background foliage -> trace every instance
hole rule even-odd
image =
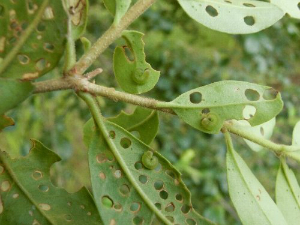
[[[272,140],[280,142],[290,144],[292,128],[300,118],[300,91],[299,87],[300,83],[300,51],[298,51],[300,40],[300,22],[287,17],[278,22],[272,27],[257,34],[245,35],[228,35],[210,30],[190,19],[179,6],[177,2],[172,0],[158,2],[130,27],[145,33],[144,39],[147,59],[154,69],[161,71],[161,76],[156,88],[149,92],[148,96],[163,100],[170,101],[182,93],[194,88],[217,81],[230,79],[253,82],[274,87],[282,93],[285,104],[284,109],[277,118],[277,124]],[[51,171],[51,178],[55,185],[66,188],[69,192],[74,192],[80,189],[82,185],[90,186],[88,177],[87,150],[83,142],[83,133],[82,128],[90,115],[83,103],[75,100],[75,96],[70,92],[56,92],[32,97],[15,110],[8,114],[18,122],[16,126],[7,128],[0,135],[0,148],[9,150],[12,156],[25,155],[29,152],[30,144],[29,137],[37,139],[56,152],[64,160],[53,165]],[[183,174],[184,181],[192,192],[194,208],[204,216],[220,224],[239,224],[237,215],[229,199],[225,170],[225,157],[226,147],[221,134],[217,135],[210,135],[201,133],[189,127],[174,116],[167,115],[160,113],[161,120],[160,129],[157,137],[151,146],[168,158]],[[248,164],[260,181],[274,198],[275,179],[279,162],[270,152],[262,151],[256,154],[248,148],[246,144],[239,139],[236,148]],[[103,33],[110,25],[113,19],[110,14],[99,1],[91,0],[89,20],[86,37],[93,41]],[[113,76],[113,69],[112,60],[114,48],[118,45],[125,43],[121,38],[102,55],[94,67],[102,67],[105,71],[96,79],[103,84],[119,88]],[[135,110],[133,106],[99,98],[105,116],[114,116],[122,110],[129,112]],[[47,79],[51,77],[58,77],[62,68],[53,71],[41,79]],[[291,161],[291,167],[298,175],[300,167],[295,162]],[[78,51],[83,53],[83,46],[78,42]]]

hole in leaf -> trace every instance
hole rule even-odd
[[[29,57],[25,55],[18,55],[18,59],[21,64],[28,64],[29,62]]]
[[[244,22],[249,26],[253,26],[255,24],[255,20],[253,16],[248,16],[244,17]]]
[[[167,205],[165,209],[166,212],[174,212],[175,208],[174,204],[172,203],[171,203]]]
[[[131,140],[125,137],[126,138],[122,138],[120,142],[121,146],[126,149],[130,147],[131,145]]]
[[[125,196],[129,194],[130,193],[130,189],[128,185],[124,184],[119,188],[120,193]]]
[[[101,153],[97,155],[96,158],[97,162],[99,163],[103,163],[108,160],[107,159],[107,158],[105,154],[103,153]]]
[[[232,2],[227,0],[224,1],[227,3],[232,4]]]
[[[53,52],[54,50],[54,45],[53,45],[49,43],[44,43],[44,50],[48,51],[49,52]]]
[[[190,225],[197,225],[196,221],[193,219],[189,218],[187,219],[186,220],[187,224]]]
[[[112,199],[111,199],[107,196],[103,196],[101,200],[102,203],[104,207],[108,208],[112,208],[113,207],[113,203]]]
[[[183,196],[181,194],[177,194],[176,196],[176,200],[181,201],[179,202],[183,201]]]
[[[299,11],[300,9],[300,3],[299,1],[298,6],[297,4]]]
[[[141,207],[141,204],[136,202],[135,202],[131,204],[130,209],[131,211],[135,213],[139,211]]]
[[[10,23],[10,28],[13,30],[17,30],[17,29],[19,26],[17,22],[15,21],[14,21]]]
[[[123,175],[122,174],[121,170],[117,170],[114,172],[114,176],[117,178],[119,178]]]
[[[46,192],[49,191],[49,187],[45,185],[39,185],[38,189],[39,187],[39,191],[40,189],[42,192]]]
[[[160,192],[160,197],[165,200],[168,198],[168,193],[167,192],[163,190],[163,191]]]
[[[256,90],[250,89],[246,89],[245,94],[246,98],[250,101],[255,101],[259,100],[260,96],[260,95]]]
[[[42,178],[43,176],[43,175],[41,171],[34,171],[32,175],[33,179],[38,180]]]
[[[117,211],[122,211],[122,205],[120,203],[116,203],[115,205],[114,203],[114,209]]]
[[[202,100],[202,94],[199,92],[195,92],[191,94],[190,95],[190,102],[195,104],[199,104]]]
[[[260,132],[263,137],[264,135],[264,128],[262,127],[260,127]]]
[[[255,5],[248,3],[243,3],[244,6],[249,7],[255,7]]]
[[[157,180],[154,184],[155,189],[158,190],[162,190],[164,186],[164,185],[163,181],[158,180],[158,182]]]
[[[106,175],[102,172],[99,173],[99,178],[103,180],[106,179]]]
[[[112,139],[116,139],[115,138],[116,135],[114,131],[110,131],[109,133],[109,137]]]
[[[143,164],[140,162],[136,162],[135,165],[135,169],[139,170],[143,168]]]
[[[137,217],[134,217],[133,221],[134,225],[142,225],[144,220],[143,219],[143,218],[139,216],[135,216]]]
[[[210,109],[208,108],[206,108],[202,110],[202,114],[206,114],[210,113]]]
[[[45,69],[46,67],[46,60],[42,58],[43,59],[39,59],[36,63],[36,69],[39,71],[41,71]]]
[[[5,12],[5,10],[4,6],[0,5],[0,15],[1,17],[4,16]]]
[[[26,1],[27,3],[27,9],[29,14],[33,14],[34,12],[38,7],[38,6],[33,3],[32,0],[28,0]]]
[[[253,117],[254,117],[254,116],[256,112],[256,108],[254,106],[250,105],[246,105],[243,111],[243,115],[244,119],[248,120]]]
[[[189,213],[189,212],[191,208],[189,205],[185,204],[181,207],[181,211],[185,214]]]
[[[176,178],[176,176],[174,172],[170,170],[167,170],[166,173],[168,176],[174,179]]]
[[[68,221],[72,221],[72,219],[71,215],[68,215],[68,214],[64,216],[65,220]]]
[[[209,5],[210,6],[207,6],[205,10],[206,10],[206,11],[210,16],[214,17],[218,16],[218,11],[213,7]]]
[[[4,167],[2,166],[0,166],[0,176],[4,171]]]
[[[155,205],[160,211],[161,209],[161,204],[159,203],[155,203]]]
[[[42,32],[46,30],[46,26],[44,22],[40,22],[37,27],[37,31]]]
[[[130,61],[134,61],[134,56],[131,50],[129,50],[131,49],[126,46],[123,46],[123,49],[128,60]]]
[[[268,88],[270,89],[266,89],[263,94],[263,98],[266,100],[272,100],[276,99],[277,95],[278,95],[278,91],[273,88]]]
[[[141,175],[139,176],[139,180],[142,184],[146,184],[148,180],[147,176],[143,175]]]
[[[114,160],[114,156],[112,152],[110,151],[106,151],[105,153],[108,161],[111,162],[115,161]]]
[[[10,181],[3,181],[1,184],[1,189],[0,187],[1,191],[5,192],[9,190],[11,186],[9,182]]]
[[[174,223],[174,217],[170,216],[166,216],[166,217],[170,222]]]

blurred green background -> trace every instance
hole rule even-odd
[[[147,61],[156,69],[161,71],[161,77],[156,87],[145,95],[169,102],[184,91],[214,82],[227,79],[253,82],[274,87],[281,92],[285,104],[284,109],[277,118],[277,125],[272,138],[276,142],[290,144],[293,126],[300,120],[300,22],[287,16],[272,27],[257,34],[245,35],[228,35],[210,30],[190,19],[174,0],[159,1],[140,18],[129,27],[145,33],[145,37]],[[13,156],[26,155],[30,148],[30,138],[38,139],[61,156],[62,160],[51,168],[52,181],[55,185],[66,188],[69,192],[75,192],[83,185],[90,187],[86,148],[83,143],[83,125],[91,117],[87,108],[71,91],[62,91],[33,96],[9,114],[16,122],[16,126],[5,129],[0,135],[0,148],[8,152]],[[160,130],[152,146],[177,166],[183,174],[183,178],[192,193],[194,207],[203,215],[220,224],[241,224],[229,199],[225,169],[225,156],[226,150],[222,134],[210,135],[200,133],[182,122],[175,116],[160,113]],[[273,198],[275,182],[279,161],[274,154],[265,150],[257,153],[250,150],[241,139],[234,138],[235,148],[242,156]],[[100,0],[90,0],[90,14],[86,37],[93,42],[109,27],[113,19]],[[95,80],[99,84],[119,88],[114,78],[112,67],[112,57],[115,46],[125,42],[120,39],[96,60],[91,70],[100,67],[105,71]],[[134,106],[99,98],[104,116],[115,116],[122,110],[129,112],[134,111]],[[62,70],[62,65],[41,79],[45,80],[60,76]],[[300,166],[294,161],[289,162],[299,178]],[[77,46],[79,57],[83,52],[83,46],[78,41]]]

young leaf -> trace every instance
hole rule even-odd
[[[131,0],[103,0],[106,7],[114,17],[114,24],[117,25],[118,25],[122,17],[124,16],[128,9],[131,3]]]
[[[297,146],[299,146],[300,148],[300,120],[295,126],[293,132],[293,134],[292,145]],[[295,152],[288,151],[284,152],[284,154],[300,162],[300,150],[298,151],[293,151]]]
[[[229,133],[226,133],[227,139],[226,137],[228,151],[226,155],[227,175],[228,184],[230,197],[238,213],[239,217],[244,225],[252,225],[256,224],[267,225],[287,225],[287,224],[282,214],[272,199],[267,192],[254,175],[248,167],[242,158],[236,153],[234,149],[230,138]]]
[[[243,120],[238,122],[243,128],[241,129],[247,130],[247,132],[254,134],[266,139],[270,139],[273,133],[274,128],[276,123],[276,118],[274,117],[273,119],[257,126],[252,127],[247,121]],[[252,150],[257,152],[262,150],[263,148],[262,146],[250,141],[246,139],[243,139]]]
[[[276,201],[279,208],[285,217],[286,220],[289,225],[298,225],[300,220],[300,190],[299,185],[295,176],[292,170],[288,168],[287,164],[283,161],[282,161],[281,165],[278,171],[276,183]]]
[[[65,8],[66,11],[67,9],[69,16],[70,21],[71,19],[71,23],[72,29],[71,27],[72,32],[72,36],[74,40],[76,40],[80,38],[84,33],[87,25],[88,17],[89,5],[89,1],[87,0],[64,0]]]
[[[132,114],[128,114],[122,111],[119,115],[113,118],[109,118],[108,120],[120,126],[126,130],[133,133],[137,133],[137,138],[146,144],[150,144],[153,140],[158,132],[159,120],[157,111],[144,108],[138,106]]]
[[[56,154],[45,147],[39,142],[34,140],[32,148],[28,156],[16,159],[12,159],[4,152],[0,152],[0,224],[10,225],[23,224],[52,224],[58,225],[71,223],[80,225],[85,224],[102,224],[99,215],[92,199],[88,191],[84,188],[77,193],[71,194],[60,188],[55,187],[50,180],[50,167],[60,159]]]
[[[226,33],[237,34],[255,33],[271,26],[283,17],[285,13],[281,9],[274,5],[267,2],[256,1],[234,0],[227,1],[219,0],[178,0],[181,6],[189,16],[198,22],[212,29]]]
[[[196,213],[191,204],[190,194],[181,179],[180,173],[162,156],[158,153],[150,149],[150,147],[141,142],[122,128],[110,122],[105,122],[105,126],[109,136],[106,140],[100,132],[95,132],[92,140],[89,146],[89,160],[93,191],[98,209],[105,224],[162,224],[198,224],[212,224]]]
[[[142,33],[135,31],[124,31],[121,36],[126,40],[127,46],[116,47],[114,54],[114,72],[118,83],[123,90],[129,93],[140,94],[146,92],[150,90],[155,86],[158,81],[160,74],[160,72],[153,69],[150,64],[146,62],[145,58],[144,47],[144,43],[142,39],[143,35]],[[129,49],[133,57],[133,60],[127,57],[125,49]]]
[[[1,10],[0,19],[0,62],[0,77],[21,78],[25,80],[31,80],[37,78],[53,69],[57,64],[64,51],[65,38],[67,27],[67,17],[62,5],[62,1],[47,0],[41,1],[31,1],[1,1],[0,6]]]
[[[171,102],[166,104],[166,107],[172,108],[184,121],[193,127],[204,132],[213,134],[219,132],[225,120],[229,120],[233,119],[238,120],[247,120],[251,126],[255,126],[270,120],[280,112],[283,106],[280,93],[269,87],[238,81],[221,81],[191,90],[181,95]]]
[[[270,0],[271,3],[277,6],[281,9],[286,13],[288,13],[291,17],[295,18],[300,19],[300,4],[299,0],[291,0],[287,1],[281,0]]]

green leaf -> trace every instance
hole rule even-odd
[[[144,108],[138,106],[132,114],[128,114],[123,111],[117,116],[113,118],[109,118],[108,120],[120,126],[126,130],[132,133],[137,135],[137,138],[146,144],[150,144],[153,140],[158,132],[159,120],[157,111]]]
[[[34,140],[32,148],[28,156],[16,159],[12,159],[4,152],[0,152],[0,224],[10,225],[23,224],[54,224],[59,225],[71,223],[80,225],[85,224],[102,224],[98,213],[94,203],[88,191],[84,188],[78,192],[71,194],[63,189],[55,187],[50,180],[50,167],[60,159],[56,154],[45,147],[39,142]]]
[[[114,17],[114,24],[117,25],[118,25],[122,17],[124,16],[128,9],[131,3],[131,0],[103,0],[106,7]]]
[[[233,148],[230,136],[227,139],[227,146],[228,150],[226,155],[227,173],[228,184],[230,197],[236,210],[237,210],[239,217],[244,225],[252,225],[256,224],[267,225],[287,225],[287,224],[282,214],[274,202],[265,189],[257,179],[248,167],[242,158],[237,154]],[[229,135],[228,133],[225,135]]]
[[[198,22],[212,29],[226,33],[237,34],[241,34],[254,33],[269,27],[274,24],[283,17],[285,13],[281,9],[274,5],[267,2],[255,1],[233,0],[228,1],[218,0],[178,0],[181,6],[189,16]]]
[[[65,8],[68,12],[69,16],[69,18],[71,21],[72,29],[71,27],[72,32],[72,36],[74,40],[76,40],[80,38],[84,33],[87,25],[88,17],[89,5],[89,1],[87,0],[64,0]]]
[[[104,123],[108,133],[103,135],[110,135],[105,140],[101,134],[96,131],[89,148],[89,160],[93,191],[98,209],[105,224],[210,224],[211,223],[196,213],[192,207],[190,194],[181,179],[180,173],[162,156],[140,141],[122,128],[108,121]],[[148,160],[157,159],[157,164],[156,168],[152,170],[147,168],[143,163],[145,164],[144,153],[152,153]]]
[[[293,131],[293,135],[292,144],[294,146],[299,146],[300,148],[300,120],[295,126]],[[290,157],[298,161],[299,163],[300,161],[300,150],[298,151],[288,151],[284,152],[285,155]]]
[[[291,0],[287,1],[283,0],[270,0],[271,3],[277,6],[281,9],[286,13],[288,13],[291,17],[295,18],[300,19],[300,4],[299,0]]]
[[[29,0],[25,1],[1,1],[0,6],[1,11],[0,18],[0,62],[0,77],[21,78],[25,80],[32,80],[50,71],[56,66],[64,51],[65,39],[67,28],[67,16],[62,5],[62,1],[48,0],[41,1],[39,0]]]
[[[288,224],[291,225],[298,225],[300,220],[300,190],[299,185],[295,176],[295,175],[292,170],[288,168],[287,164],[283,161],[282,161],[281,165],[278,171],[276,183],[276,201],[279,208],[285,217]]]
[[[12,126],[15,124],[13,120],[10,118],[4,115],[0,116],[0,133],[2,129],[3,130],[5,127]]]
[[[276,119],[275,117],[272,119],[262,124],[255,126],[252,127],[247,121],[243,120],[237,122],[244,128],[241,128],[252,134],[260,137],[266,139],[270,139],[273,133],[274,128],[276,124]],[[263,148],[262,146],[250,141],[246,139],[243,139],[252,150],[257,152],[262,150]]]
[[[181,95],[171,102],[166,104],[165,106],[174,110],[178,114],[180,118],[193,127],[204,132],[213,134],[219,132],[222,127],[225,120],[247,120],[251,126],[255,126],[270,120],[280,112],[283,106],[280,93],[269,87],[238,81],[221,81],[191,90]]]
[[[121,36],[126,40],[127,46],[122,46],[116,47],[114,54],[114,72],[118,83],[123,90],[129,93],[138,94],[146,92],[150,90],[155,86],[158,81],[160,74],[160,72],[153,69],[150,64],[146,62],[145,58],[144,47],[144,43],[142,39],[143,35],[142,33],[135,31],[124,31]],[[128,58],[125,49],[129,49],[133,57],[133,59]]]

